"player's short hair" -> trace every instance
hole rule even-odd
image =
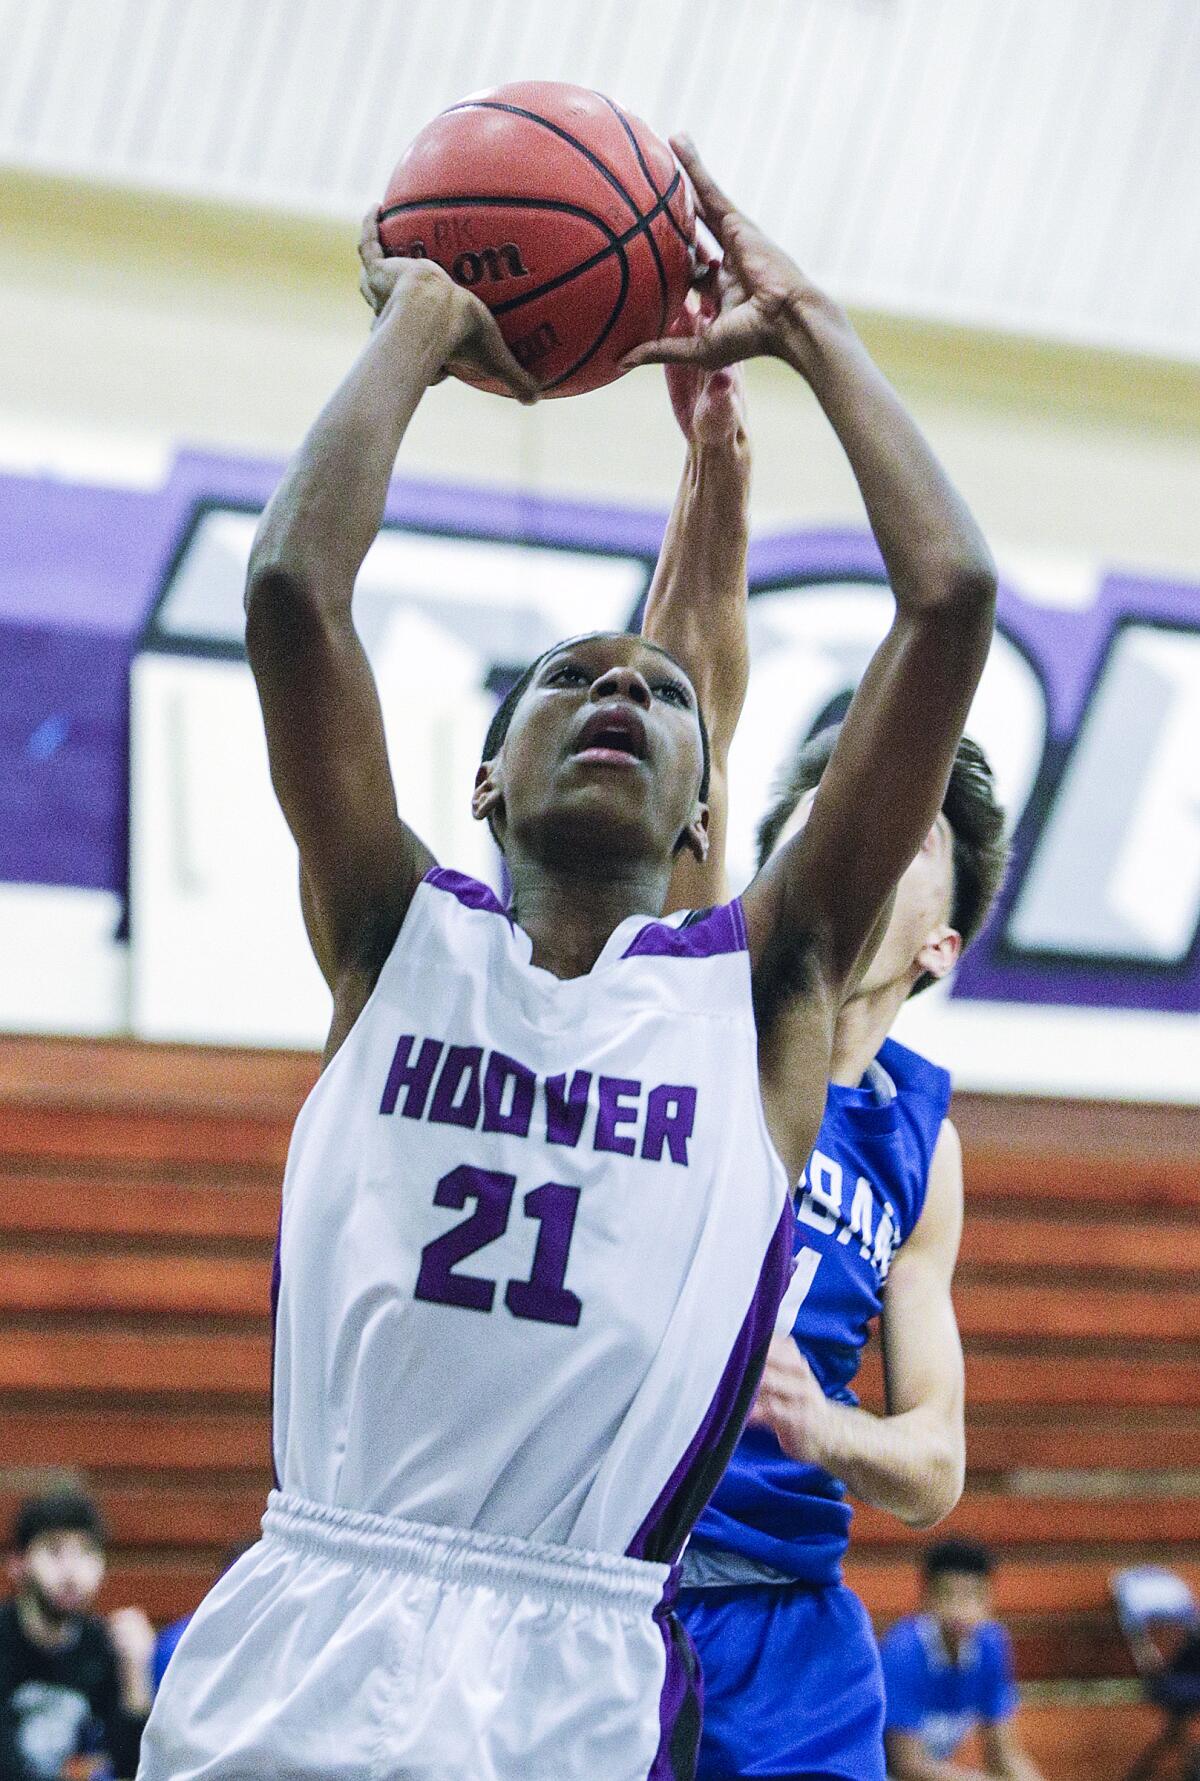
[[[25,1500],[18,1508],[13,1524],[11,1545],[16,1552],[24,1553],[39,1538],[49,1533],[76,1532],[89,1536],[102,1551],[107,1545],[107,1534],[99,1509],[93,1500],[80,1490],[58,1488]]]
[[[547,649],[527,667],[506,694],[494,714],[484,740],[481,762],[485,763],[495,758],[502,747],[510,726],[513,715],[525,692],[544,663],[552,656],[569,646],[611,634],[603,632],[595,632],[564,640]],[[698,795],[702,802],[707,800],[710,780],[710,748],[708,730],[698,699],[695,709],[699,725],[702,748],[702,776]],[[646,645],[670,661],[686,676],[687,671],[674,655],[660,646],[642,639]]]
[[[957,747],[942,808],[952,833],[952,866],[953,882],[950,923],[961,936],[964,949],[981,929],[1001,887],[1010,852],[1004,831],[1005,812],[997,800],[993,773],[982,747],[965,735]],[[765,864],[799,801],[818,785],[833,753],[841,726],[833,723],[805,741],[777,791],[776,798],[760,824],[757,837],[759,869]],[[918,994],[936,980],[926,972],[914,984],[910,994]]]
[[[995,1559],[989,1549],[980,1542],[967,1538],[947,1538],[933,1544],[926,1549],[922,1558],[922,1573],[927,1584],[940,1575],[966,1575],[986,1579],[992,1576],[996,1568]]]

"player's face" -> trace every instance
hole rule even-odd
[[[46,1613],[55,1618],[77,1615],[88,1609],[103,1579],[105,1568],[104,1556],[94,1540],[83,1531],[64,1530],[44,1533],[33,1540],[17,1566],[18,1582],[31,1588]]]
[[[949,921],[953,896],[953,836],[946,818],[940,813],[924,839],[920,850],[898,882],[891,917],[873,961],[865,972],[861,987],[864,994],[930,968],[938,976],[953,964],[959,950],[958,938],[948,950],[943,943],[952,932]]]
[[[953,900],[953,835],[946,817],[939,812],[920,849],[897,884],[891,915],[880,944],[859,986],[859,994],[869,994],[902,979],[913,979],[927,971],[941,977],[951,968],[961,949],[961,941],[949,924]],[[781,832],[777,848],[804,826],[816,796],[815,790],[806,794]]]
[[[567,643],[544,661],[517,707],[493,773],[503,801],[500,822],[506,845],[512,840],[532,855],[669,860],[682,834],[701,848],[706,814],[697,797],[702,773],[702,748],[695,692],[685,674],[666,656],[629,634],[605,634]]]
[[[963,1644],[980,1625],[992,1617],[991,1580],[969,1573],[942,1572],[930,1579],[925,1588],[925,1601],[928,1612],[937,1620],[947,1644],[953,1651]]]

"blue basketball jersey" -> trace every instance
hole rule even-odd
[[[923,1207],[931,1159],[949,1105],[951,1085],[947,1072],[889,1038],[859,1088],[830,1085],[823,1122],[798,1192],[795,1224],[796,1290],[803,1292],[792,1333],[828,1398],[850,1405],[858,1403],[852,1388],[873,1319],[880,1313],[884,1286],[894,1252],[913,1231]],[[789,1459],[770,1430],[754,1426],[744,1432],[715,1495],[695,1527],[684,1571],[685,1588],[777,1576],[817,1586],[838,1581],[852,1516],[842,1483],[821,1468]]]

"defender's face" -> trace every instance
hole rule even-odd
[[[942,1572],[930,1579],[925,1588],[925,1602],[927,1610],[937,1622],[948,1648],[953,1652],[966,1642],[980,1625],[990,1620],[993,1612],[990,1579],[969,1573]]]
[[[953,834],[945,815],[939,813],[912,862],[898,881],[890,918],[877,951],[859,985],[859,993],[867,994],[910,974],[919,956],[936,937],[948,931],[953,901]],[[815,801],[815,790],[806,794],[781,832],[776,850],[803,827]]]
[[[953,836],[946,818],[940,812],[916,855],[897,884],[892,913],[876,955],[864,975],[862,989],[866,992],[887,984],[908,973],[935,936],[945,931],[949,923],[953,894]]]
[[[86,1612],[98,1590],[105,1572],[105,1559],[98,1545],[88,1534],[73,1530],[47,1532],[33,1540],[15,1568],[18,1583],[29,1582],[44,1606],[55,1615],[69,1616]]]
[[[683,831],[704,819],[698,796],[703,760],[696,696],[689,680],[670,659],[631,634],[606,634],[566,644],[544,661],[515,711],[496,769],[503,792],[503,832],[536,853],[562,846],[632,859],[670,858]]]

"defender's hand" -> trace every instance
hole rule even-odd
[[[540,390],[534,378],[519,365],[504,341],[496,321],[487,307],[432,260],[386,255],[379,237],[377,212],[370,211],[364,219],[358,248],[361,263],[360,290],[379,321],[397,305],[417,313],[438,343],[441,364],[434,382],[461,366],[501,381],[517,399],[527,404],[536,401]]]
[[[623,361],[629,367],[650,363],[691,364],[713,371],[755,356],[780,356],[795,362],[795,311],[805,302],[827,302],[790,258],[733,204],[708,173],[689,138],[672,138],[672,148],[691,179],[702,218],[722,248],[725,264],[738,288],[738,299],[725,305],[709,327],[697,335],[660,339],[632,350]]]
[[[822,1434],[828,1415],[828,1402],[809,1364],[789,1334],[773,1338],[749,1422],[770,1428],[791,1458],[821,1464]]]
[[[734,442],[746,426],[744,382],[740,369],[734,366],[709,372],[697,364],[668,364],[664,367],[673,413],[687,441],[693,448],[718,447]],[[692,338],[711,325],[719,312],[719,297],[709,294],[719,278],[719,269],[714,265],[706,271],[704,285],[690,296],[689,301],[669,331],[672,338]]]

